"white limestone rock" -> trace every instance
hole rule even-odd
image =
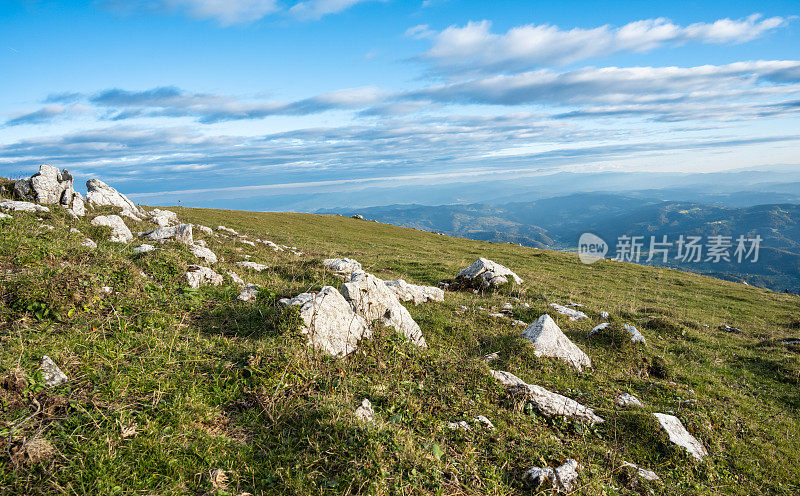
[[[45,385],[49,387],[57,386],[68,381],[68,377],[63,372],[53,361],[50,357],[45,355],[42,359],[40,367],[42,371],[42,374]]]
[[[57,168],[44,163],[39,167],[39,172],[28,178],[17,180],[14,185],[14,193],[23,200],[40,204],[58,204],[65,208],[75,217],[85,215],[82,196],[73,190],[73,176],[65,169],[60,172]]]
[[[227,274],[235,284],[241,285],[245,285],[245,281],[234,272],[229,270],[228,269]]]
[[[558,492],[572,492],[579,475],[577,470],[581,468],[577,461],[573,459],[567,459],[564,464],[556,468],[544,467],[546,468],[534,467],[530,468],[523,476],[523,481],[535,489],[551,486]]]
[[[636,397],[628,393],[624,393],[619,395],[615,398],[615,403],[622,407],[637,407],[641,408],[644,406],[640,400]]]
[[[632,325],[625,323],[624,328],[631,336],[631,342],[636,343],[640,343],[646,345],[646,341],[643,335],[639,332],[637,328]]]
[[[661,480],[659,476],[655,472],[648,470],[642,468],[632,463],[625,461],[624,460],[621,466],[624,468],[629,468],[636,472],[637,476],[642,479],[648,481],[652,482],[656,482]]]
[[[193,243],[193,239],[192,224],[180,224],[175,226],[171,226],[159,227],[153,230],[142,233],[139,235],[146,237],[148,240],[163,243],[167,241],[172,240],[191,246]]]
[[[687,431],[680,420],[676,416],[659,413],[654,413],[662,428],[666,431],[671,442],[686,449],[690,454],[698,460],[701,460],[709,454],[701,443]]]
[[[49,208],[45,206],[34,203],[24,201],[8,200],[2,200],[0,203],[0,211],[11,212],[21,211],[22,212],[49,212]]]
[[[467,431],[471,430],[470,426],[469,425],[466,421],[450,421],[447,426],[449,430],[456,430]]]
[[[268,269],[268,266],[263,264],[258,263],[249,261],[240,261],[235,264],[240,267],[249,269],[254,270],[258,272]]]
[[[257,297],[260,286],[256,284],[245,284],[237,298],[242,301],[248,302],[253,300]]]
[[[402,333],[415,344],[423,348],[428,348],[420,328],[392,290],[387,287],[382,280],[370,274],[362,273],[354,273],[351,277],[351,281],[341,285],[341,292],[344,297],[358,314],[365,318],[367,322],[380,321],[383,325],[394,327],[397,331]]]
[[[544,356],[557,358],[571,365],[579,371],[591,367],[591,360],[582,350],[564,335],[561,329],[549,315],[543,314],[522,333],[522,337],[528,339],[534,346],[536,356]]]
[[[149,221],[161,227],[165,227],[174,225],[179,224],[177,214],[171,211],[158,209],[154,209],[149,212]]]
[[[219,230],[233,235],[237,235],[237,237],[239,233],[236,231],[232,229],[228,228],[224,226],[217,226],[217,230]]]
[[[482,415],[474,416],[474,420],[479,423],[483,425],[486,429],[492,431],[496,430],[496,429],[493,423],[486,417]]]
[[[133,250],[134,253],[137,254],[147,253],[154,250],[156,248],[152,245],[148,244],[142,244],[142,245],[135,247]]]
[[[12,219],[14,218],[10,215],[0,212],[0,219]]]
[[[605,422],[604,420],[595,414],[593,410],[569,398],[547,390],[541,386],[528,384],[509,372],[492,370],[491,374],[506,387],[511,396],[530,401],[542,415],[549,417],[564,416],[592,424]]]
[[[211,269],[207,267],[196,265],[189,265],[187,273],[185,275],[187,281],[190,287],[194,288],[198,288],[203,285],[211,285],[216,286],[223,283],[223,277]]]
[[[355,416],[359,421],[368,423],[374,421],[374,411],[371,404],[370,400],[364,398],[361,403],[355,410]]]
[[[97,245],[92,239],[88,238],[84,238],[81,242],[81,246],[91,249],[96,249]]]
[[[402,301],[412,301],[416,305],[431,301],[444,301],[444,291],[436,287],[410,284],[401,279],[394,281],[383,281],[398,297]]]
[[[592,329],[589,333],[589,337],[604,329],[608,328],[610,325],[610,323],[606,322],[599,324]]]
[[[372,332],[364,318],[356,313],[344,297],[334,288],[330,286],[325,286],[317,293],[303,293],[291,299],[285,298],[280,300],[280,304],[286,307],[297,306],[304,325],[301,332],[308,335],[310,344],[333,356],[345,356],[357,349],[358,342],[362,339],[372,338]]]
[[[355,260],[347,258],[334,258],[322,260],[324,266],[338,275],[348,278],[355,272],[363,272],[361,264]]]
[[[600,315],[601,319],[607,320],[609,318],[610,314],[606,311],[601,311]]]
[[[120,215],[128,217],[138,221],[142,220],[146,213],[125,196],[99,179],[92,179],[86,182],[87,192],[86,201],[93,206],[110,206],[117,207],[122,209]]]
[[[508,283],[509,278],[513,280],[516,284],[520,284],[524,281],[512,271],[506,267],[502,265],[481,257],[476,260],[472,265],[461,270],[457,275],[457,279],[479,282],[482,287],[492,287],[501,286]]]
[[[566,306],[563,306],[555,303],[551,303],[550,306],[554,308],[558,313],[563,315],[568,316],[571,321],[576,321],[584,319],[588,319],[588,317],[585,313]]]
[[[194,227],[205,234],[209,235],[213,235],[213,230],[209,227],[201,225],[194,225]]]
[[[217,263],[217,257],[215,253],[209,249],[198,244],[190,244],[188,247],[190,252],[198,258],[205,262],[209,264],[213,264]]]
[[[99,216],[92,219],[90,224],[97,226],[111,227],[111,236],[109,240],[112,242],[127,243],[133,240],[133,235],[120,216],[116,215],[108,215],[104,216]]]

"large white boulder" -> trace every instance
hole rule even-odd
[[[444,291],[436,287],[410,284],[401,279],[394,281],[384,281],[385,285],[393,291],[401,301],[412,301],[416,305],[430,301],[444,301]]]
[[[323,260],[323,265],[338,275],[348,278],[355,272],[363,272],[361,264],[355,260],[347,258],[332,258]]]
[[[682,447],[688,451],[696,459],[701,460],[708,455],[707,451],[699,441],[687,431],[680,420],[676,416],[659,413],[654,413],[654,415],[659,422],[661,426],[667,433],[670,441],[677,445]]]
[[[23,200],[40,204],[58,204],[64,207],[74,216],[83,216],[85,212],[82,196],[73,190],[73,176],[65,169],[60,172],[57,168],[44,163],[39,167],[39,172],[28,178],[17,180],[14,185],[14,194]]]
[[[171,226],[179,223],[178,219],[177,214],[171,211],[158,209],[154,209],[149,212],[149,221],[156,224],[161,227]]]
[[[174,226],[159,227],[153,230],[139,234],[151,241],[163,242],[174,239],[176,241],[188,245],[192,245],[193,241],[192,224],[181,224]]]
[[[86,200],[90,205],[97,206],[110,206],[122,208],[120,215],[128,217],[138,221],[144,217],[146,213],[125,196],[99,179],[92,179],[86,182],[87,190]]]
[[[577,471],[581,467],[575,459],[567,459],[564,464],[556,468],[544,467],[545,468],[535,467],[531,468],[523,474],[523,481],[535,489],[542,487],[552,486],[558,492],[572,492],[579,475]]]
[[[365,318],[367,322],[380,321],[383,325],[394,327],[397,331],[402,333],[415,344],[423,348],[427,347],[425,339],[420,328],[392,290],[387,287],[382,280],[370,274],[361,272],[352,274],[350,282],[343,283],[341,287],[341,293],[357,313]]]
[[[92,219],[91,224],[97,226],[111,227],[111,236],[109,241],[114,242],[125,243],[129,242],[133,239],[133,235],[120,216],[116,215],[108,215],[104,216],[99,216]]]
[[[325,286],[317,293],[303,293],[291,299],[285,298],[280,300],[280,304],[287,308],[297,306],[304,324],[301,332],[308,335],[310,344],[333,356],[344,356],[356,350],[359,340],[372,337],[372,331],[364,318],[356,313],[339,291],[330,286]]]
[[[196,265],[189,265],[187,273],[185,275],[187,281],[190,287],[194,288],[198,288],[203,285],[211,285],[216,286],[223,283],[223,277],[211,269],[207,267]]]
[[[34,212],[49,212],[49,208],[35,203],[22,201],[8,200],[0,201],[0,211],[11,211]]]
[[[502,265],[481,257],[474,262],[470,266],[463,269],[459,272],[456,278],[473,282],[479,282],[482,287],[490,287],[501,286],[508,283],[509,279],[513,280],[516,284],[520,284],[524,281],[512,271],[506,267]]]
[[[547,417],[554,417],[561,416],[575,419],[592,424],[605,422],[604,420],[595,414],[593,410],[569,398],[550,391],[540,386],[526,383],[511,373],[492,370],[491,374],[505,386],[511,396],[529,401],[534,405],[541,414]]]
[[[591,367],[591,359],[563,333],[561,329],[549,315],[544,314],[522,332],[522,336],[533,344],[536,356],[545,356],[559,359],[574,367],[579,371]]]

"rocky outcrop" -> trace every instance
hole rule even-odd
[[[216,286],[223,283],[223,277],[211,269],[207,267],[196,265],[189,265],[185,277],[190,287],[195,288],[205,285],[211,285]]]
[[[510,395],[515,398],[529,401],[543,415],[547,417],[555,417],[560,416],[572,418],[592,424],[605,422],[604,420],[595,414],[593,410],[569,398],[547,390],[541,386],[528,384],[510,372],[492,370],[491,374],[506,387]]]
[[[42,372],[42,377],[46,386],[52,387],[57,386],[68,381],[68,377],[63,372],[53,361],[50,357],[45,355],[42,359],[40,367]]]
[[[154,209],[149,212],[149,221],[156,224],[160,227],[165,227],[175,225],[179,223],[179,221],[176,213],[166,210]]]
[[[92,179],[86,182],[87,190],[86,201],[92,206],[108,206],[117,207],[122,209],[120,215],[128,217],[138,221],[145,217],[146,213],[125,196],[99,179]]]
[[[436,287],[410,284],[401,279],[394,281],[384,281],[385,285],[390,288],[401,301],[412,301],[416,305],[431,301],[444,301],[444,291]]]
[[[334,258],[323,260],[323,265],[336,274],[340,276],[348,278],[355,272],[363,272],[361,264],[355,260],[347,258]]]
[[[188,247],[192,254],[206,263],[213,264],[217,263],[218,260],[216,255],[214,252],[207,248],[198,244],[190,244]]]
[[[191,246],[193,242],[192,224],[180,224],[176,226],[160,227],[153,230],[142,233],[139,235],[146,237],[148,240],[163,243],[167,241],[172,240]]]
[[[523,477],[523,481],[534,489],[549,487],[553,487],[557,492],[572,492],[579,475],[577,471],[581,466],[573,459],[567,459],[564,464],[556,468],[544,467],[546,468],[533,467],[524,473]]]
[[[670,441],[675,444],[684,448],[696,459],[701,460],[708,455],[703,445],[687,431],[679,419],[672,415],[658,413],[654,413],[654,415],[668,435]]]
[[[73,176],[65,169],[60,171],[55,167],[45,164],[39,167],[39,172],[28,178],[17,180],[14,184],[14,192],[15,196],[25,201],[41,204],[58,204],[69,210],[74,216],[82,216],[85,212],[82,196],[73,190]]]
[[[527,328],[521,335],[533,344],[536,356],[544,356],[557,358],[574,367],[579,371],[591,367],[591,360],[581,349],[565,336],[560,328],[550,316],[545,314]]]
[[[344,297],[334,288],[330,286],[325,286],[317,293],[303,293],[291,299],[285,298],[280,300],[280,304],[286,307],[297,307],[304,324],[301,332],[308,335],[310,344],[319,349],[331,355],[338,356],[344,356],[356,350],[359,340],[372,337],[372,332],[364,318],[356,313]]]
[[[585,313],[574,309],[567,306],[563,306],[555,303],[551,303],[550,306],[560,314],[567,316],[572,321],[587,319],[588,317]]]
[[[365,318],[367,322],[380,321],[383,325],[394,327],[397,331],[402,333],[415,344],[423,348],[427,347],[425,339],[420,328],[392,290],[387,287],[382,280],[372,275],[361,272],[352,274],[350,282],[341,284],[341,292],[344,297],[358,314]]]
[[[520,284],[524,281],[507,267],[484,258],[478,258],[471,266],[462,269],[455,278],[464,282],[468,282],[472,285],[478,285],[485,288],[501,286],[509,283],[509,280],[513,280],[516,284]]]
[[[91,224],[97,226],[111,227],[111,236],[109,241],[113,242],[126,243],[133,240],[133,235],[120,216],[116,215],[109,215],[105,216],[99,216],[92,219]]]
[[[26,212],[49,212],[49,208],[32,202],[9,200],[0,201],[0,211],[11,212],[17,211]]]

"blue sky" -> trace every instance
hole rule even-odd
[[[42,162],[70,169],[78,178],[100,177],[146,204],[220,205],[257,209],[312,209],[316,196],[343,206],[363,205],[364,191],[386,191],[387,201],[424,202],[435,188],[450,192],[435,201],[475,200],[489,183],[527,181],[541,185],[552,172],[644,171],[693,172],[798,164],[800,135],[800,9],[794,1],[733,2],[512,2],[336,0],[102,0],[83,2],[4,0],[0,8],[0,176],[29,175]]]

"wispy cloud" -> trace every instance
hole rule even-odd
[[[756,14],[742,19],[720,19],[710,23],[697,23],[681,26],[662,18],[635,21],[620,27],[602,26],[588,29],[578,28],[565,30],[549,24],[517,26],[501,34],[493,33],[491,21],[470,22],[464,26],[451,26],[439,32],[431,31],[427,25],[416,26],[407,31],[407,35],[419,38],[424,37],[432,39],[432,47],[420,57],[432,61],[437,70],[449,73],[464,72],[498,72],[527,70],[545,65],[563,65],[595,57],[610,55],[619,52],[646,52],[665,45],[678,45],[690,43],[729,44],[750,41],[787,24],[790,19],[783,17],[766,18]]]
[[[298,3],[291,7],[288,12],[292,16],[301,20],[317,20],[327,15],[341,12],[358,4],[376,0],[306,0]],[[378,1],[387,1],[385,0],[377,0]]]

